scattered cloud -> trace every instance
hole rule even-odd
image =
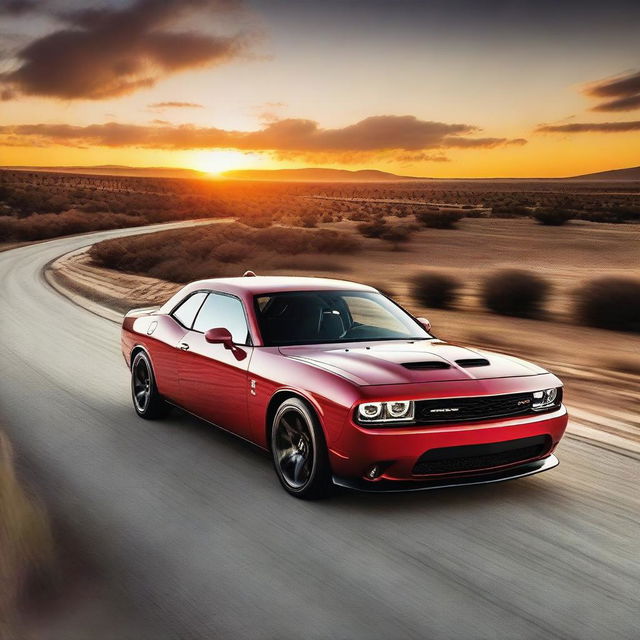
[[[179,31],[181,21],[205,9],[217,11],[219,16],[238,8],[240,0],[136,0],[129,5],[79,9],[56,15],[64,27],[33,40],[14,54],[18,62],[17,68],[0,76],[0,82],[8,89],[27,95],[43,96],[68,100],[81,99],[99,100],[125,95],[154,85],[163,77],[193,68],[223,64],[237,57],[247,45],[247,37],[241,34],[225,36],[191,30]],[[32,3],[10,2],[15,8]]]
[[[445,138],[443,141],[443,146],[447,147],[470,148],[475,148],[479,147],[484,148],[493,148],[498,146],[513,145],[521,146],[527,144],[527,140],[523,138],[510,139],[504,138]]]
[[[191,102],[169,101],[159,102],[153,103],[148,105],[148,107],[154,109],[177,108],[204,108],[202,104]]]
[[[556,125],[542,125],[536,128],[535,132],[550,133],[574,133],[595,132],[614,133],[623,132],[640,131],[640,121],[629,121],[625,122],[584,123],[575,123]]]
[[[191,125],[172,125],[161,121],[150,125],[121,124],[114,122],[84,126],[61,124],[31,124],[0,126],[0,135],[20,136],[24,139],[53,144],[72,146],[136,147],[179,150],[219,148],[270,152],[289,157],[313,154],[344,158],[392,152],[399,153],[413,152],[420,153],[448,148],[493,148],[500,145],[523,144],[523,139],[467,137],[478,130],[476,126],[465,124],[454,124],[420,120],[413,116],[380,115],[366,118],[354,124],[339,128],[329,129],[321,128],[317,122],[304,119],[283,119],[267,123],[260,129],[253,131],[238,131]]]
[[[281,111],[288,106],[286,102],[269,101],[260,105],[256,105],[250,109],[250,113],[256,117],[257,117],[260,122],[265,123],[276,121],[282,119]]]
[[[640,92],[639,94],[620,98],[602,103],[592,108],[591,111],[601,111],[605,112],[618,111],[632,111],[640,108]]]
[[[28,0],[0,0],[0,15],[18,16],[34,11],[37,7],[37,2]]]
[[[640,72],[628,73],[630,74],[621,75],[592,83],[583,89],[583,93],[589,97],[598,99],[607,98],[608,100],[592,107],[592,111],[606,112],[617,111],[630,111],[640,108]]]
[[[416,153],[407,153],[398,155],[392,160],[405,163],[430,162],[451,162],[450,158],[442,155],[435,155],[422,152]]]

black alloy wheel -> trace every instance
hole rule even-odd
[[[289,398],[280,405],[273,419],[271,434],[271,446],[275,470],[285,490],[296,497],[307,499],[318,499],[326,496],[331,492],[332,482],[327,450],[323,433],[315,415],[305,402],[297,398]]]
[[[145,352],[140,351],[134,356],[131,368],[131,387],[133,404],[137,414],[144,419],[157,419],[165,416],[170,412],[170,407],[158,392],[151,364],[148,357]]]

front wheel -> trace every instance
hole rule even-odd
[[[171,407],[166,402],[159,393],[156,385],[152,367],[149,358],[144,352],[140,351],[134,356],[131,368],[131,388],[133,404],[137,414],[144,419],[156,419],[164,417],[169,413]]]
[[[327,449],[323,433],[317,419],[306,403],[297,398],[289,398],[280,405],[274,416],[271,432],[271,447],[276,474],[285,490],[293,496],[303,499],[317,499],[329,496],[333,487]]]

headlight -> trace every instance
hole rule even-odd
[[[546,390],[538,391],[533,393],[533,400],[532,409],[537,411],[553,407],[560,404],[561,398],[561,394],[559,388],[551,388]]]
[[[357,413],[358,422],[364,423],[367,422],[404,422],[413,420],[414,416],[414,401],[393,401],[391,402],[374,402],[364,403],[358,406]]]
[[[374,420],[381,416],[383,408],[383,403],[366,403],[359,406],[359,417],[364,420]]]

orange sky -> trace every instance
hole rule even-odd
[[[567,176],[640,164],[640,79],[636,28],[640,15],[639,4],[624,0],[601,3],[486,2],[482,13],[472,1],[420,3],[409,0],[311,3],[258,0],[246,3],[199,0],[113,0],[109,3],[54,0],[50,3],[12,2],[10,10],[0,8],[0,165],[87,165],[180,166],[216,173],[230,169],[323,166],[353,169],[374,168],[407,175],[445,177]],[[574,9],[580,6],[581,20],[576,22]]]

